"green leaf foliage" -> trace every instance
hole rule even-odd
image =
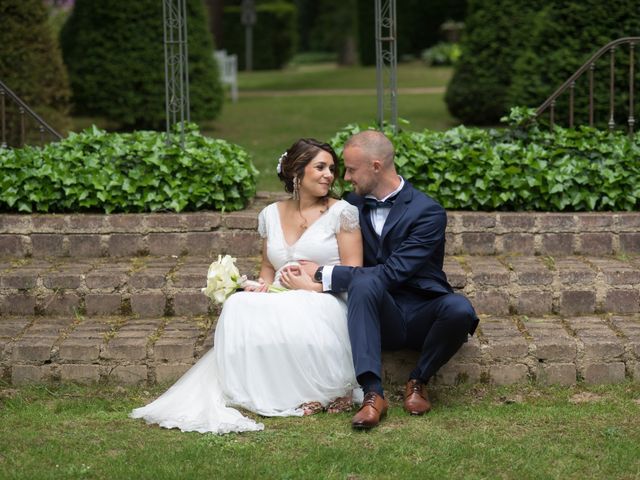
[[[256,22],[252,28],[253,41],[252,60],[252,68],[256,70],[277,69],[284,67],[292,57],[297,47],[297,33],[296,29],[297,17],[297,11],[296,6],[281,0],[256,4]],[[244,69],[246,65],[245,26],[241,23],[242,7],[234,5],[224,7],[223,36],[223,47],[230,53],[234,53],[238,55],[239,68]]]
[[[427,66],[442,66],[455,65],[459,59],[461,52],[459,44],[446,42],[440,42],[432,47],[423,51],[421,57]]]
[[[525,122],[525,117],[531,117],[531,109],[516,109],[507,120],[512,124],[510,128],[492,129],[471,128],[460,126],[444,132],[425,130],[420,132],[402,131],[396,134],[388,127],[385,132],[394,144],[396,151],[396,165],[401,175],[416,187],[436,199],[447,209],[491,211],[609,211],[636,210],[640,205],[640,133],[630,137],[626,134],[585,127],[570,129],[556,127],[552,130],[540,128],[534,121]],[[364,125],[350,125],[335,135],[331,142],[341,154],[341,147],[352,134],[371,127]]]
[[[76,112],[84,115],[101,116],[118,123],[125,129],[161,129],[166,122],[165,101],[165,75],[163,17],[162,2],[155,0],[104,0],[97,2],[90,0],[76,0],[72,13],[61,32],[61,43],[71,82]],[[190,118],[196,122],[214,119],[222,108],[223,93],[213,55],[214,48],[208,31],[204,7],[200,0],[187,0]]]
[[[179,132],[172,135],[170,144],[166,144],[166,134],[153,131],[140,131],[129,133],[109,133],[94,126],[79,133],[72,133],[62,141],[42,147],[27,147],[19,149],[0,149],[0,211],[27,212],[79,212],[88,211],[121,212],[188,211],[208,209],[232,211],[242,209],[255,194],[255,186],[258,173],[245,150],[236,145],[202,136],[195,125],[190,124],[185,135],[185,147],[181,148]]]

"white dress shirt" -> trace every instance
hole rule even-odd
[[[378,236],[381,236],[382,231],[387,218],[391,209],[389,208],[370,208],[370,219],[373,227]],[[323,266],[322,277],[323,291],[330,291],[332,284],[332,276],[333,266]],[[399,175],[400,183],[399,187],[382,199],[378,199],[372,195],[366,195],[365,198],[372,198],[380,201],[384,201],[391,197],[396,195],[401,191],[404,186],[405,182],[403,178]]]

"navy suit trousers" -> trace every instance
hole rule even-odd
[[[356,376],[370,372],[382,379],[381,349],[390,350],[405,348],[415,349],[421,352],[418,364],[408,377],[428,381],[456,352],[467,340],[469,334],[473,333],[478,322],[477,316],[471,304],[466,297],[455,293],[448,293],[421,291],[402,289],[387,291],[383,282],[375,274],[363,274],[353,278],[348,290],[348,325]]]

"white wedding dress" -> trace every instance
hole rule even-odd
[[[279,293],[237,292],[225,302],[215,330],[214,347],[209,351],[165,393],[147,406],[133,410],[130,416],[168,428],[178,428],[184,431],[221,433],[263,430],[262,424],[244,416],[231,406],[241,407],[264,416],[302,416],[300,405],[306,402],[318,401],[325,405],[357,388],[346,321],[346,306],[344,298],[325,293],[295,290]],[[276,270],[276,282],[283,267],[299,260],[311,260],[321,265],[334,265],[340,262],[336,232],[359,228],[357,208],[342,200],[335,203],[307,229],[295,244],[289,246],[284,238],[277,203],[264,207],[259,216],[259,233],[267,242],[267,257]]]

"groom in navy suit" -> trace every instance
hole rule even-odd
[[[445,244],[446,212],[435,200],[415,189],[395,172],[393,144],[379,131],[364,131],[352,136],[344,146],[345,179],[353,184],[354,191],[346,199],[359,208],[364,247],[364,267],[309,265],[315,281],[322,282],[325,291],[348,292],[348,324],[356,375],[365,394],[362,406],[352,420],[352,427],[359,429],[368,429],[376,426],[389,408],[382,387],[381,349],[413,348],[421,352],[418,363],[409,375],[405,390],[404,408],[409,414],[422,415],[432,408],[424,385],[456,352],[476,329],[478,318],[471,304],[464,296],[454,293],[443,270]]]

